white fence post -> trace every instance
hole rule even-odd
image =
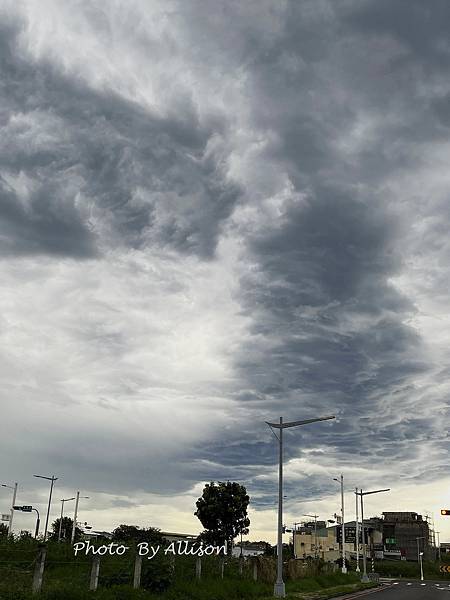
[[[202,571],[201,559],[198,555],[196,561],[196,577],[199,581],[201,578],[201,569]]]
[[[142,556],[138,554],[136,554],[134,570],[133,587],[134,589],[138,589],[140,586],[141,577],[142,563]]]
[[[46,554],[47,549],[45,546],[40,548],[36,562],[33,579],[32,588],[33,594],[38,593],[41,591]]]
[[[100,557],[96,555],[93,559],[91,571],[90,581],[90,585],[89,590],[93,591],[97,590],[100,564]]]

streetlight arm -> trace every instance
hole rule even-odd
[[[390,491],[390,488],[386,488],[388,489],[382,489],[373,491],[365,492],[361,492],[363,491],[357,492],[355,491],[354,493],[358,495],[363,496],[377,493]]]
[[[266,424],[273,428],[282,429],[296,426],[303,425],[316,422],[334,419],[337,417],[333,416],[329,416],[318,418],[297,421],[284,423],[280,424],[281,423],[276,423],[266,422]]]

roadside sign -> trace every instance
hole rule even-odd
[[[10,515],[8,514],[1,514],[1,520],[4,521],[9,521],[10,519]]]
[[[32,512],[32,506],[28,505],[25,505],[21,507],[21,510],[24,512]]]
[[[450,565],[444,565],[440,567],[440,571],[443,573],[450,573]]]
[[[441,515],[444,516],[450,516],[450,509],[441,509]]]

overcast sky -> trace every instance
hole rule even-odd
[[[334,413],[338,419],[286,434],[286,524],[314,511],[325,520],[340,508],[336,477],[343,471],[348,489],[390,487],[393,492],[367,500],[368,515],[387,510],[433,511],[442,541],[450,541],[450,523],[439,516],[439,508],[450,507],[448,454],[450,225],[450,45],[448,40],[449,4],[446,0],[269,0],[109,0],[4,0],[0,9],[0,263],[1,483],[20,482],[18,501],[44,507],[48,489],[31,475],[58,475],[52,518],[59,514],[59,500],[81,490],[80,518],[103,530],[128,523],[190,533],[201,530],[193,509],[205,481],[229,479],[245,483],[252,499],[250,539],[276,539],[277,443],[263,421],[283,416],[290,421]],[[9,491],[0,487],[2,513],[9,507]],[[16,516],[17,529],[31,526],[29,515]],[[355,502],[348,492],[349,518]]]

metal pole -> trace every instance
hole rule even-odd
[[[35,539],[37,539],[39,534],[40,518],[39,511],[35,508],[33,508],[34,512],[35,510],[37,514],[35,530]]]
[[[52,494],[54,482],[57,478],[53,478],[55,477],[53,475],[50,480],[51,482],[49,498],[47,512],[45,525],[44,534],[44,542],[45,542],[47,534],[48,524],[49,517],[51,504]]]
[[[17,493],[18,484],[17,481],[14,485],[13,497],[12,502],[10,513],[10,518],[8,530],[8,534],[10,535],[13,533],[12,526],[13,526],[14,506],[16,501],[16,497]]]
[[[440,544],[440,532],[438,531],[436,531],[437,536],[438,540],[438,560],[440,563],[441,559]]]
[[[315,515],[314,518],[314,522],[315,540],[315,557],[317,560],[318,556],[318,552],[317,545],[318,547],[317,540],[317,515]]]
[[[342,525],[342,572],[343,574],[347,573],[346,563],[345,556],[345,525],[344,502],[344,478],[342,473],[341,475],[341,503]]]
[[[419,557],[420,559],[420,565],[421,581],[423,581],[424,580],[423,567],[422,557],[423,553],[420,553]]]
[[[60,521],[59,526],[58,538],[58,542],[62,541],[61,540],[62,526],[63,515],[64,505],[65,500],[63,498],[61,501],[62,504],[61,507]]]
[[[78,508],[80,492],[78,490],[76,496],[76,501],[75,506],[73,524],[71,538],[71,545],[75,544],[74,543],[76,530],[76,525]]]
[[[365,532],[364,517],[363,496],[363,492],[361,488],[360,492],[361,496],[361,520],[362,534],[363,556],[363,574],[361,580],[362,582],[367,583],[369,580],[367,574],[367,560],[366,539]]]
[[[358,518],[359,520],[358,509],[358,489],[356,486],[355,490],[356,506],[356,572],[360,572],[359,559],[359,523]]]
[[[418,563],[420,562],[419,545],[419,539],[421,538],[416,538],[417,550],[417,559]]]
[[[285,597],[285,585],[283,581],[283,577],[282,570],[283,566],[282,545],[282,519],[283,497],[283,426],[282,428],[283,421],[283,417],[280,417],[279,424],[280,422],[279,435],[279,487],[278,510],[278,524],[277,547],[277,579],[274,586],[274,596],[279,597]]]

